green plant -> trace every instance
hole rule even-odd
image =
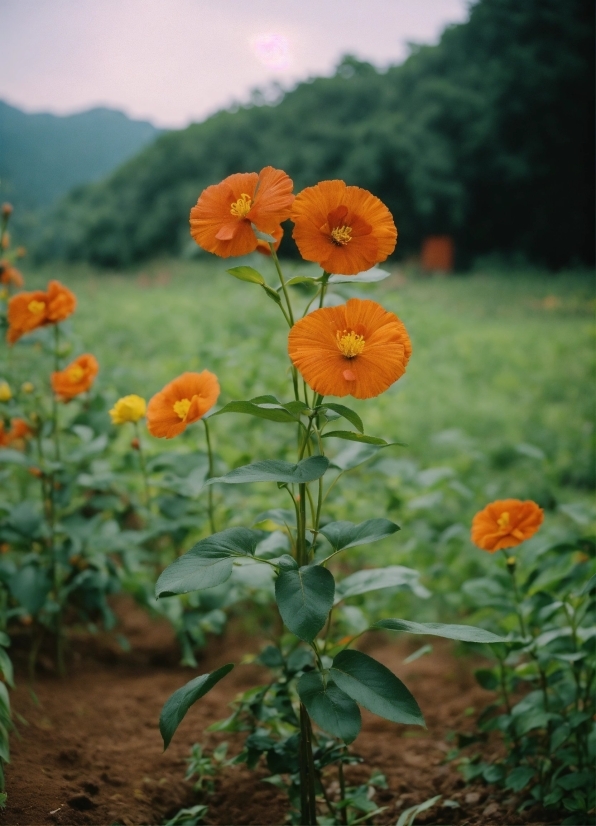
[[[257,286],[279,309],[290,330],[290,381],[294,399],[282,403],[272,394],[229,403],[209,415],[211,421],[222,415],[240,414],[287,426],[294,446],[294,461],[271,459],[253,461],[205,481],[205,486],[272,483],[290,500],[291,509],[269,512],[258,517],[258,528],[229,527],[203,539],[163,571],[156,584],[156,595],[161,598],[219,586],[231,577],[234,567],[248,572],[253,566],[266,566],[273,581],[280,622],[287,630],[261,655],[276,674],[271,683],[244,697],[259,724],[250,724],[243,759],[253,768],[264,753],[273,775],[291,774],[288,792],[295,809],[294,822],[317,824],[320,791],[333,822],[344,822],[362,796],[353,793],[348,805],[342,765],[350,759],[346,747],[355,740],[361,728],[360,706],[396,723],[425,725],[419,706],[405,685],[381,663],[351,646],[364,630],[344,638],[335,608],[351,597],[390,587],[426,594],[419,585],[417,572],[401,566],[359,571],[337,582],[331,568],[340,552],[391,537],[400,527],[382,516],[358,523],[325,519],[324,504],[340,479],[375,453],[392,445],[384,439],[366,434],[359,414],[347,405],[324,400],[323,393],[371,398],[380,394],[404,372],[409,355],[409,340],[401,321],[373,302],[353,300],[333,311],[323,308],[327,291],[337,284],[377,282],[389,275],[375,268],[348,276],[338,274],[304,275],[286,282],[274,249],[275,237],[261,234],[252,224],[256,239],[267,241],[280,285],[275,289],[253,267],[241,266],[227,270],[234,277]],[[229,664],[195,678],[171,695],[161,713],[160,728],[166,749],[187,710],[235,667]],[[492,632],[466,626],[381,619],[369,628],[433,635],[482,643],[500,641]],[[161,392],[160,396],[159,425],[170,420],[180,429],[192,400]],[[336,763],[342,793],[336,806],[326,795],[321,778],[322,769]],[[300,322],[288,288],[299,283],[309,297]],[[240,224],[253,196],[245,193],[231,205],[231,215]],[[251,230],[242,223],[241,229],[223,224],[221,238],[251,239]],[[327,231],[340,247],[350,241],[350,226]],[[345,454],[326,447],[347,441],[356,449]],[[317,351],[316,328],[333,334]],[[214,250],[221,239],[212,222],[209,226]],[[329,256],[340,255],[325,238],[322,247]],[[324,380],[315,376],[319,362],[327,364]],[[340,219],[349,209],[340,204],[337,208]],[[284,531],[268,531],[274,520]],[[228,197],[228,181],[221,185],[224,199]],[[230,222],[228,205],[220,220]],[[313,721],[326,735],[315,735]],[[245,176],[242,187],[256,186]],[[306,316],[315,301],[320,309]],[[342,190],[337,181],[326,188]]]
[[[516,558],[505,553],[505,566],[488,578],[472,580],[464,587],[471,602],[501,613],[504,642],[486,647],[495,660],[495,666],[476,671],[479,684],[496,694],[496,699],[482,713],[478,722],[478,733],[470,740],[483,742],[491,732],[497,732],[503,742],[504,756],[495,762],[488,762],[479,754],[459,758],[464,777],[498,784],[522,796],[521,810],[538,801],[545,807],[565,811],[564,824],[594,823],[593,763],[596,757],[596,726],[594,722],[594,682],[596,675],[594,640],[596,633],[596,584],[593,537],[579,534],[566,542],[548,540],[521,549]],[[470,743],[469,738],[460,738],[461,747]]]

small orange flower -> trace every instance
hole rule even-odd
[[[172,438],[183,432],[188,425],[200,419],[213,407],[219,395],[220,389],[217,377],[206,369],[200,373],[186,372],[169,383],[149,401],[147,412],[147,423],[150,434],[160,438]]]
[[[73,293],[57,281],[50,281],[46,292],[36,291],[19,293],[10,299],[8,306],[8,316],[9,328],[7,334],[8,343],[14,343],[23,335],[43,326],[65,320],[76,309],[76,298]]]
[[[5,284],[11,284],[18,288],[22,287],[24,284],[24,280],[20,271],[14,267],[12,265],[8,260],[4,259],[0,261],[0,283]]]
[[[190,214],[191,235],[199,246],[221,257],[240,256],[255,251],[259,244],[251,224],[264,233],[276,236],[280,223],[289,218],[294,197],[292,193],[293,183],[286,173],[268,166],[259,173],[237,173],[229,176],[220,183],[206,188],[202,193]]]
[[[507,499],[492,502],[474,516],[472,524],[471,538],[475,545],[484,550],[491,552],[517,546],[534,535],[542,523],[544,515],[542,509],[532,500],[523,501],[516,499]]]
[[[99,366],[95,357],[90,354],[82,354],[64,369],[51,374],[51,383],[53,391],[62,401],[66,402],[90,389],[99,370]]]
[[[23,419],[17,418],[12,418],[10,430],[6,431],[4,422],[0,419],[0,447],[7,447],[12,446],[20,449],[24,448],[24,439],[30,437],[33,432],[27,423]]]
[[[319,394],[343,397],[349,395],[361,399],[372,398],[382,393],[404,374],[412,349],[406,328],[397,316],[373,301],[352,298],[344,305],[316,310],[296,323],[289,332],[289,356],[309,386]]]
[[[368,191],[355,186],[347,186],[342,180],[322,181],[315,186],[306,188],[295,197],[291,217],[294,224],[293,237],[303,258],[318,263],[327,273],[351,275],[364,271],[385,260],[394,250],[397,238],[397,231],[391,214],[385,205]]]
[[[54,280],[49,282],[47,290],[47,317],[49,323],[58,323],[64,320],[72,314],[76,308],[77,301],[75,295],[67,288],[63,286],[60,282]]]

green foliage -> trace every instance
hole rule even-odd
[[[9,200],[17,207],[28,210],[47,206],[72,188],[104,177],[155,139],[162,132],[148,122],[129,119],[124,113],[104,108],[97,108],[70,116],[57,116],[50,114],[28,114],[0,100],[0,143],[2,150],[0,161],[0,177],[2,181],[2,200]],[[15,215],[18,227],[21,209]]]
[[[486,606],[487,587],[490,583],[490,602],[501,610],[503,632],[509,632],[503,641],[491,647],[495,665],[475,672],[481,686],[497,695],[479,718],[479,736],[483,740],[493,731],[504,740],[505,757],[491,764],[477,754],[462,758],[461,767],[467,779],[479,778],[522,794],[526,800],[522,808],[536,801],[567,813],[562,822],[566,824],[594,823],[593,763],[596,756],[596,734],[593,684],[596,673],[594,642],[596,635],[596,592],[593,536],[588,535],[574,543],[544,542],[538,547],[521,546],[518,561],[510,557],[507,562],[507,572],[499,572],[488,581],[472,580],[465,589],[470,602]],[[589,548],[591,557],[580,551],[580,547]]]
[[[275,591],[276,601],[282,618],[287,628],[301,640],[311,643],[325,625],[334,600],[335,582],[330,571],[318,564],[281,572],[275,583]]]
[[[217,114],[180,132],[165,135],[103,182],[76,190],[45,221],[37,246],[37,255],[89,261],[108,266],[123,266],[159,254],[179,252],[188,246],[188,213],[203,188],[239,170],[257,170],[268,164],[287,170],[298,190],[323,179],[339,178],[372,191],[389,206],[400,232],[400,254],[418,252],[422,238],[430,234],[451,233],[462,264],[491,253],[517,257],[555,267],[593,260],[593,7],[581,0],[481,0],[471,7],[469,22],[447,28],[437,46],[414,47],[406,62],[382,72],[350,57],[344,59],[333,77],[304,81],[273,106],[256,98],[250,106]],[[324,119],[311,117],[313,112],[325,112]]]
[[[164,751],[168,747],[175,732],[189,709],[196,701],[204,696],[224,677],[234,668],[234,664],[226,664],[210,674],[206,674],[195,678],[173,693],[164,705],[160,716],[159,727],[164,743]]]

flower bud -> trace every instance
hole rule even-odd
[[[4,204],[3,202],[1,209],[2,217],[6,219],[12,214],[13,210],[13,208],[11,204],[7,202],[5,202]]]
[[[35,388],[32,382],[28,381],[25,381],[21,386],[21,391],[24,393],[29,394],[33,392]]]
[[[131,442],[131,448],[135,450],[140,450],[140,442],[138,438],[133,438]]]
[[[9,385],[6,381],[0,381],[0,402],[7,402],[11,399],[13,394]]]

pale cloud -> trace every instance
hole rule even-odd
[[[352,53],[383,67],[406,57],[408,41],[435,42],[445,25],[466,19],[468,0],[223,0],[134,0],[1,0],[3,69],[0,78],[0,98],[31,111],[51,111],[63,114],[101,104],[122,109],[134,117],[148,118],[163,126],[183,126],[235,101],[246,100],[251,89],[277,82],[286,87],[309,76],[330,73],[343,53]]]

